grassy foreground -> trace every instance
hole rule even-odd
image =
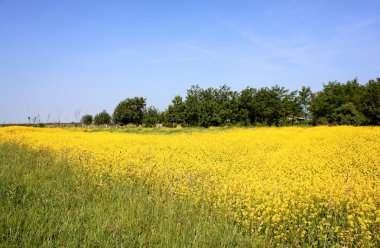
[[[195,208],[185,201],[180,203],[169,196],[162,197],[155,197],[149,194],[149,189],[138,183],[129,186],[116,181],[109,181],[101,186],[88,177],[79,176],[80,169],[69,165],[66,161],[60,160],[43,151],[33,151],[11,144],[0,144],[0,247],[34,247],[38,246],[59,247],[170,247],[230,247],[271,246],[271,241],[244,234],[238,226],[201,208]]]

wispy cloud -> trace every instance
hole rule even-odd
[[[245,29],[231,23],[226,22],[222,22],[222,25],[227,28],[234,31],[235,32],[246,38],[252,43],[260,45],[263,45],[264,43],[263,39],[258,34],[254,34],[251,32],[246,31]]]
[[[198,46],[183,42],[179,42],[175,43],[175,45],[180,48],[185,49],[185,51],[179,52],[177,53],[178,57],[174,56],[170,57],[162,57],[147,59],[142,61],[142,62],[151,63],[182,63],[198,61],[204,60],[206,55],[206,58],[225,59],[227,59],[227,56],[225,56],[217,52],[211,50],[207,48]],[[189,51],[190,50],[191,51],[189,56],[188,57]]]
[[[374,18],[371,18],[359,21],[356,25],[353,26],[352,30],[359,30],[367,28],[371,26],[380,22],[380,18],[376,18],[378,17]]]
[[[182,63],[194,61],[198,61],[200,59],[194,58],[160,58],[156,59],[153,59],[145,60],[145,62],[154,63]]]
[[[207,48],[194,45],[182,42],[178,42],[177,45],[183,48],[189,49],[202,54],[208,55],[212,57],[219,58],[228,58],[228,57],[220,53],[214,51]]]
[[[234,62],[241,62],[250,64],[262,67],[272,67],[274,66],[258,58],[249,58],[241,57],[241,54],[235,54],[232,56],[219,53],[214,51],[207,48],[202,47],[189,44],[188,43],[178,42],[177,44],[181,47],[192,50],[199,53],[207,55],[213,58],[218,59],[226,60]],[[200,58],[196,59],[194,60],[203,60]]]
[[[329,53],[318,54],[315,52],[316,48],[316,42],[311,38],[304,35],[294,34],[283,36],[276,34],[263,34],[257,31],[255,32],[246,28],[239,27],[231,24],[225,24],[223,25],[232,30],[237,34],[246,39],[252,44],[252,48],[255,52],[256,60],[260,60],[264,62],[268,62],[272,63],[288,61],[290,63],[294,63],[303,66],[315,66],[317,61],[323,58],[327,58],[332,55]]]

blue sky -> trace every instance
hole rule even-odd
[[[27,122],[27,117],[39,115],[42,121],[56,121],[59,114],[62,121],[75,121],[75,112],[94,114],[105,109],[111,113],[118,102],[128,97],[143,96],[147,98],[147,103],[164,110],[175,95],[185,95],[188,88],[197,83],[202,87],[217,86],[226,84],[235,90],[241,90],[247,86],[260,87],[278,84],[293,90],[305,85],[319,91],[324,83],[335,80],[345,82],[356,77],[363,83],[380,76],[380,0],[347,1],[240,1],[142,1],[83,1],[79,0],[43,1],[0,0],[0,123]]]

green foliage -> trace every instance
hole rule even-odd
[[[180,96],[176,96],[163,114],[165,126],[172,126],[179,124],[185,126],[200,126],[204,127],[230,125],[273,125],[278,126],[299,124],[299,120],[305,124],[309,123],[318,124],[344,124],[361,125],[368,124],[377,126],[380,122],[380,79],[372,80],[366,85],[359,85],[357,78],[344,84],[337,82],[328,82],[321,92],[313,93],[309,87],[303,87],[298,91],[291,91],[275,84],[272,88],[264,87],[257,89],[248,87],[240,92],[232,91],[228,86],[224,85],[218,88],[208,88],[204,89],[195,84],[188,89],[185,100]],[[342,113],[349,110],[351,110],[350,114]]]
[[[242,90],[238,96],[237,102],[238,108],[238,119],[239,123],[244,123],[245,125],[254,124],[256,121],[258,113],[257,114],[257,109],[255,108],[254,101],[257,91],[257,90],[253,88],[247,87],[246,89]]]
[[[143,119],[143,124],[147,127],[153,127],[157,124],[162,122],[162,114],[154,107],[150,107],[145,111]]]
[[[201,99],[201,95],[202,89],[197,85],[193,85],[187,90],[187,94],[185,104],[185,109],[184,113],[185,121],[189,126],[200,126]]]
[[[103,111],[95,115],[94,120],[94,124],[96,125],[100,125],[111,124],[111,117],[104,109]]]
[[[178,124],[182,125],[186,123],[185,119],[185,115],[186,105],[183,101],[181,96],[175,96],[173,100],[172,99],[172,104],[169,105],[167,110],[165,111],[164,116],[165,125],[168,126],[172,126]]]
[[[364,123],[365,122],[365,118],[363,114],[362,114],[355,108],[354,104],[349,102],[349,103],[342,104],[341,106],[335,109],[333,114],[332,116],[332,120],[334,124],[343,125],[360,125]]]
[[[277,85],[270,88],[265,87],[260,89],[255,95],[253,104],[255,111],[257,114],[257,121],[262,123],[266,123],[270,126],[274,125],[279,126],[282,120],[282,122],[288,117],[287,113],[289,112],[291,107],[292,107],[290,103],[290,99],[288,99],[288,91],[283,87]]]
[[[363,96],[363,101],[362,106],[361,108],[365,116],[367,117],[369,126],[370,125],[380,125],[380,78],[375,79],[377,80],[370,80],[365,86],[365,90]]]
[[[93,121],[93,116],[88,114],[83,116],[82,115],[81,122],[82,123],[86,125],[91,125]]]
[[[365,97],[367,90],[367,86],[363,86],[359,84],[357,78],[344,84],[337,82],[330,82],[324,86],[322,91],[318,92],[312,97],[309,109],[311,111],[313,118],[313,122],[316,124],[322,120],[332,124],[342,124],[341,122],[347,123],[352,121],[356,123],[358,121],[362,124],[366,124],[362,117],[363,114],[357,113],[366,108]],[[357,116],[355,120],[350,120],[342,116],[347,115],[341,112],[346,112],[350,110],[352,115]]]
[[[165,113],[165,122],[170,126],[174,124],[178,124],[190,126],[200,126],[204,127],[226,125],[230,123],[236,123],[238,120],[238,106],[237,101],[238,93],[230,90],[228,86],[224,85],[217,89],[213,88],[202,89],[197,85],[193,85],[187,92],[186,100],[185,103],[179,95],[175,97]]]
[[[143,123],[144,113],[146,105],[146,99],[141,97],[135,97],[133,98],[128,98],[120,102],[115,109],[113,115],[114,122],[117,124],[126,125],[132,123],[138,125]]]
[[[176,198],[164,193],[157,197],[150,194],[150,188],[138,181],[127,184],[116,181],[111,181],[105,176],[102,183],[97,182],[85,171],[43,151],[32,151],[9,144],[0,144],[0,247],[240,247],[273,246],[273,240],[248,233],[244,233],[240,227],[219,213],[215,213],[201,206],[192,206],[188,200],[180,201]]]
[[[234,125],[245,126],[249,125],[260,126],[266,125],[270,126],[299,125],[312,124],[316,125],[320,124],[325,125],[329,124],[342,125],[380,125],[380,79],[370,81],[365,85],[359,84],[359,80],[355,79],[344,84],[334,81],[324,85],[322,91],[313,93],[310,88],[303,86],[300,90],[292,91],[278,85],[271,87],[264,87],[257,89],[248,87],[240,92],[233,91],[226,85],[216,88],[211,87],[204,89],[196,85],[191,86],[187,91],[186,97],[175,96],[166,110],[160,114],[156,108],[145,109],[145,98],[139,97],[129,98],[119,103],[114,112],[113,117],[116,124],[134,124],[139,125],[143,123],[149,128],[162,121],[166,127],[174,127],[178,125],[189,127],[193,126],[204,127]]]
[[[237,113],[236,92],[231,91],[229,87],[224,85],[217,89],[213,88],[201,89],[199,92],[199,106],[198,123],[204,127],[225,125],[236,121],[235,113]]]
[[[313,93],[309,87],[302,86],[301,90],[298,92],[298,96],[300,107],[302,113],[302,117],[306,119],[307,118],[309,117],[309,107],[311,102],[312,96],[313,98]]]

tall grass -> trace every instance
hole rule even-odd
[[[270,246],[272,241],[246,234],[235,224],[200,207],[193,207],[187,201],[179,202],[169,196],[161,197],[153,197],[145,186],[137,182],[133,184],[126,185],[115,181],[109,181],[100,185],[96,183],[77,168],[43,151],[31,151],[13,144],[0,144],[0,247],[128,247],[235,247]]]

